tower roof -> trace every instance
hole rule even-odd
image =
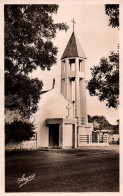
[[[79,42],[75,34],[73,33],[75,32],[73,32],[68,43],[64,52],[61,59],[69,57],[79,57],[86,58],[84,51],[83,51]]]

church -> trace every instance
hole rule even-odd
[[[18,144],[16,145],[16,149],[19,148],[23,149],[24,148],[58,148],[62,149],[71,148],[75,148],[83,146],[94,146],[101,145],[105,146],[109,145],[108,140],[108,135],[101,136],[96,134],[96,139],[93,130],[93,124],[88,123],[87,112],[86,91],[85,74],[85,70],[86,56],[74,32],[74,27],[72,34],[61,58],[61,73],[62,74],[58,73],[61,79],[59,88],[61,89],[59,93],[55,88],[55,83],[51,90],[42,92],[41,99],[39,103],[39,108],[34,117],[35,121],[35,125],[36,139]],[[15,148],[9,145],[5,148]]]
[[[39,104],[40,106],[38,111],[35,116],[35,121],[37,128],[36,127],[37,137],[37,148],[41,148],[45,147],[52,148],[77,148],[78,146],[89,145],[91,144],[92,136],[93,126],[88,123],[87,115],[86,100],[86,95],[85,72],[85,66],[86,56],[74,32],[74,30],[70,38],[63,54],[61,58],[61,78],[60,93],[55,90],[55,86],[52,90],[42,94],[40,103]]]

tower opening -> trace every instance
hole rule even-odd
[[[82,72],[82,60],[79,60],[79,71]]]
[[[62,61],[62,73],[65,73],[65,61],[66,60]]]
[[[81,72],[85,72],[84,60],[83,62],[83,60],[79,60],[79,71]]]
[[[73,77],[74,78],[70,78],[71,86],[72,90],[71,88],[72,94],[71,92],[72,96],[71,100],[72,102],[75,101],[75,78]]]
[[[75,59],[69,59],[70,69],[70,71],[75,71]]]

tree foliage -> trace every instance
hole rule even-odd
[[[104,57],[100,59],[99,65],[95,66],[92,67],[94,68],[91,68],[92,79],[89,80],[87,87],[91,96],[98,96],[98,99],[101,101],[106,101],[106,106],[110,107],[117,108],[119,104],[119,51],[116,52],[112,51],[109,56],[109,57],[106,58]],[[106,15],[110,16],[109,17],[109,26],[113,26],[111,27],[116,28],[114,27],[118,28],[119,26],[119,4],[107,4],[105,5],[105,9]],[[119,45],[118,48],[119,50]]]
[[[108,58],[101,58],[100,61],[99,65],[92,68],[91,69],[92,78],[88,83],[87,87],[91,96],[98,96],[98,98],[100,101],[104,101],[106,102],[106,106],[110,107],[117,108],[119,104],[119,53],[117,52],[111,52],[111,53]]]
[[[112,130],[112,133],[119,133],[119,126],[118,125],[114,125],[110,124],[106,118],[104,117],[106,116],[101,115],[103,116],[97,116],[99,115],[92,116],[88,115],[88,121],[92,123],[94,123],[94,129],[97,130]],[[97,122],[98,126],[95,126]]]
[[[105,9],[106,15],[110,16],[109,17],[109,26],[112,26],[114,28],[118,28],[119,26],[119,4],[107,4],[105,5]]]
[[[5,5],[5,57],[15,64],[15,68],[18,67],[20,71],[26,74],[37,68],[38,65],[43,71],[46,67],[49,70],[54,63],[56,63],[56,56],[58,49],[54,46],[52,42],[52,38],[55,38],[57,29],[60,30],[67,30],[68,26],[63,23],[59,23],[55,24],[53,20],[52,15],[53,13],[57,13],[58,7],[58,5]]]
[[[5,15],[5,77],[5,107],[6,111],[18,111],[21,116],[21,120],[29,119],[31,115],[37,111],[38,103],[40,98],[43,82],[37,78],[31,79],[28,75],[39,67],[43,70],[50,70],[52,65],[56,63],[56,59],[58,48],[53,45],[52,39],[56,37],[57,30],[67,30],[68,26],[63,23],[55,23],[52,16],[53,14],[57,14],[58,9],[58,5],[52,4],[53,5],[47,4],[41,5],[5,5],[4,11]],[[20,122],[16,122],[17,123],[12,126],[16,125]]]
[[[26,122],[15,120],[11,123],[6,123],[5,126],[6,132],[5,139],[5,143],[8,144],[10,142],[18,143],[23,141],[27,141],[33,136],[34,132],[34,126],[33,124],[29,122]]]

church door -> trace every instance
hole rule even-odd
[[[51,124],[53,125],[49,125],[49,147],[59,147],[59,124]]]

